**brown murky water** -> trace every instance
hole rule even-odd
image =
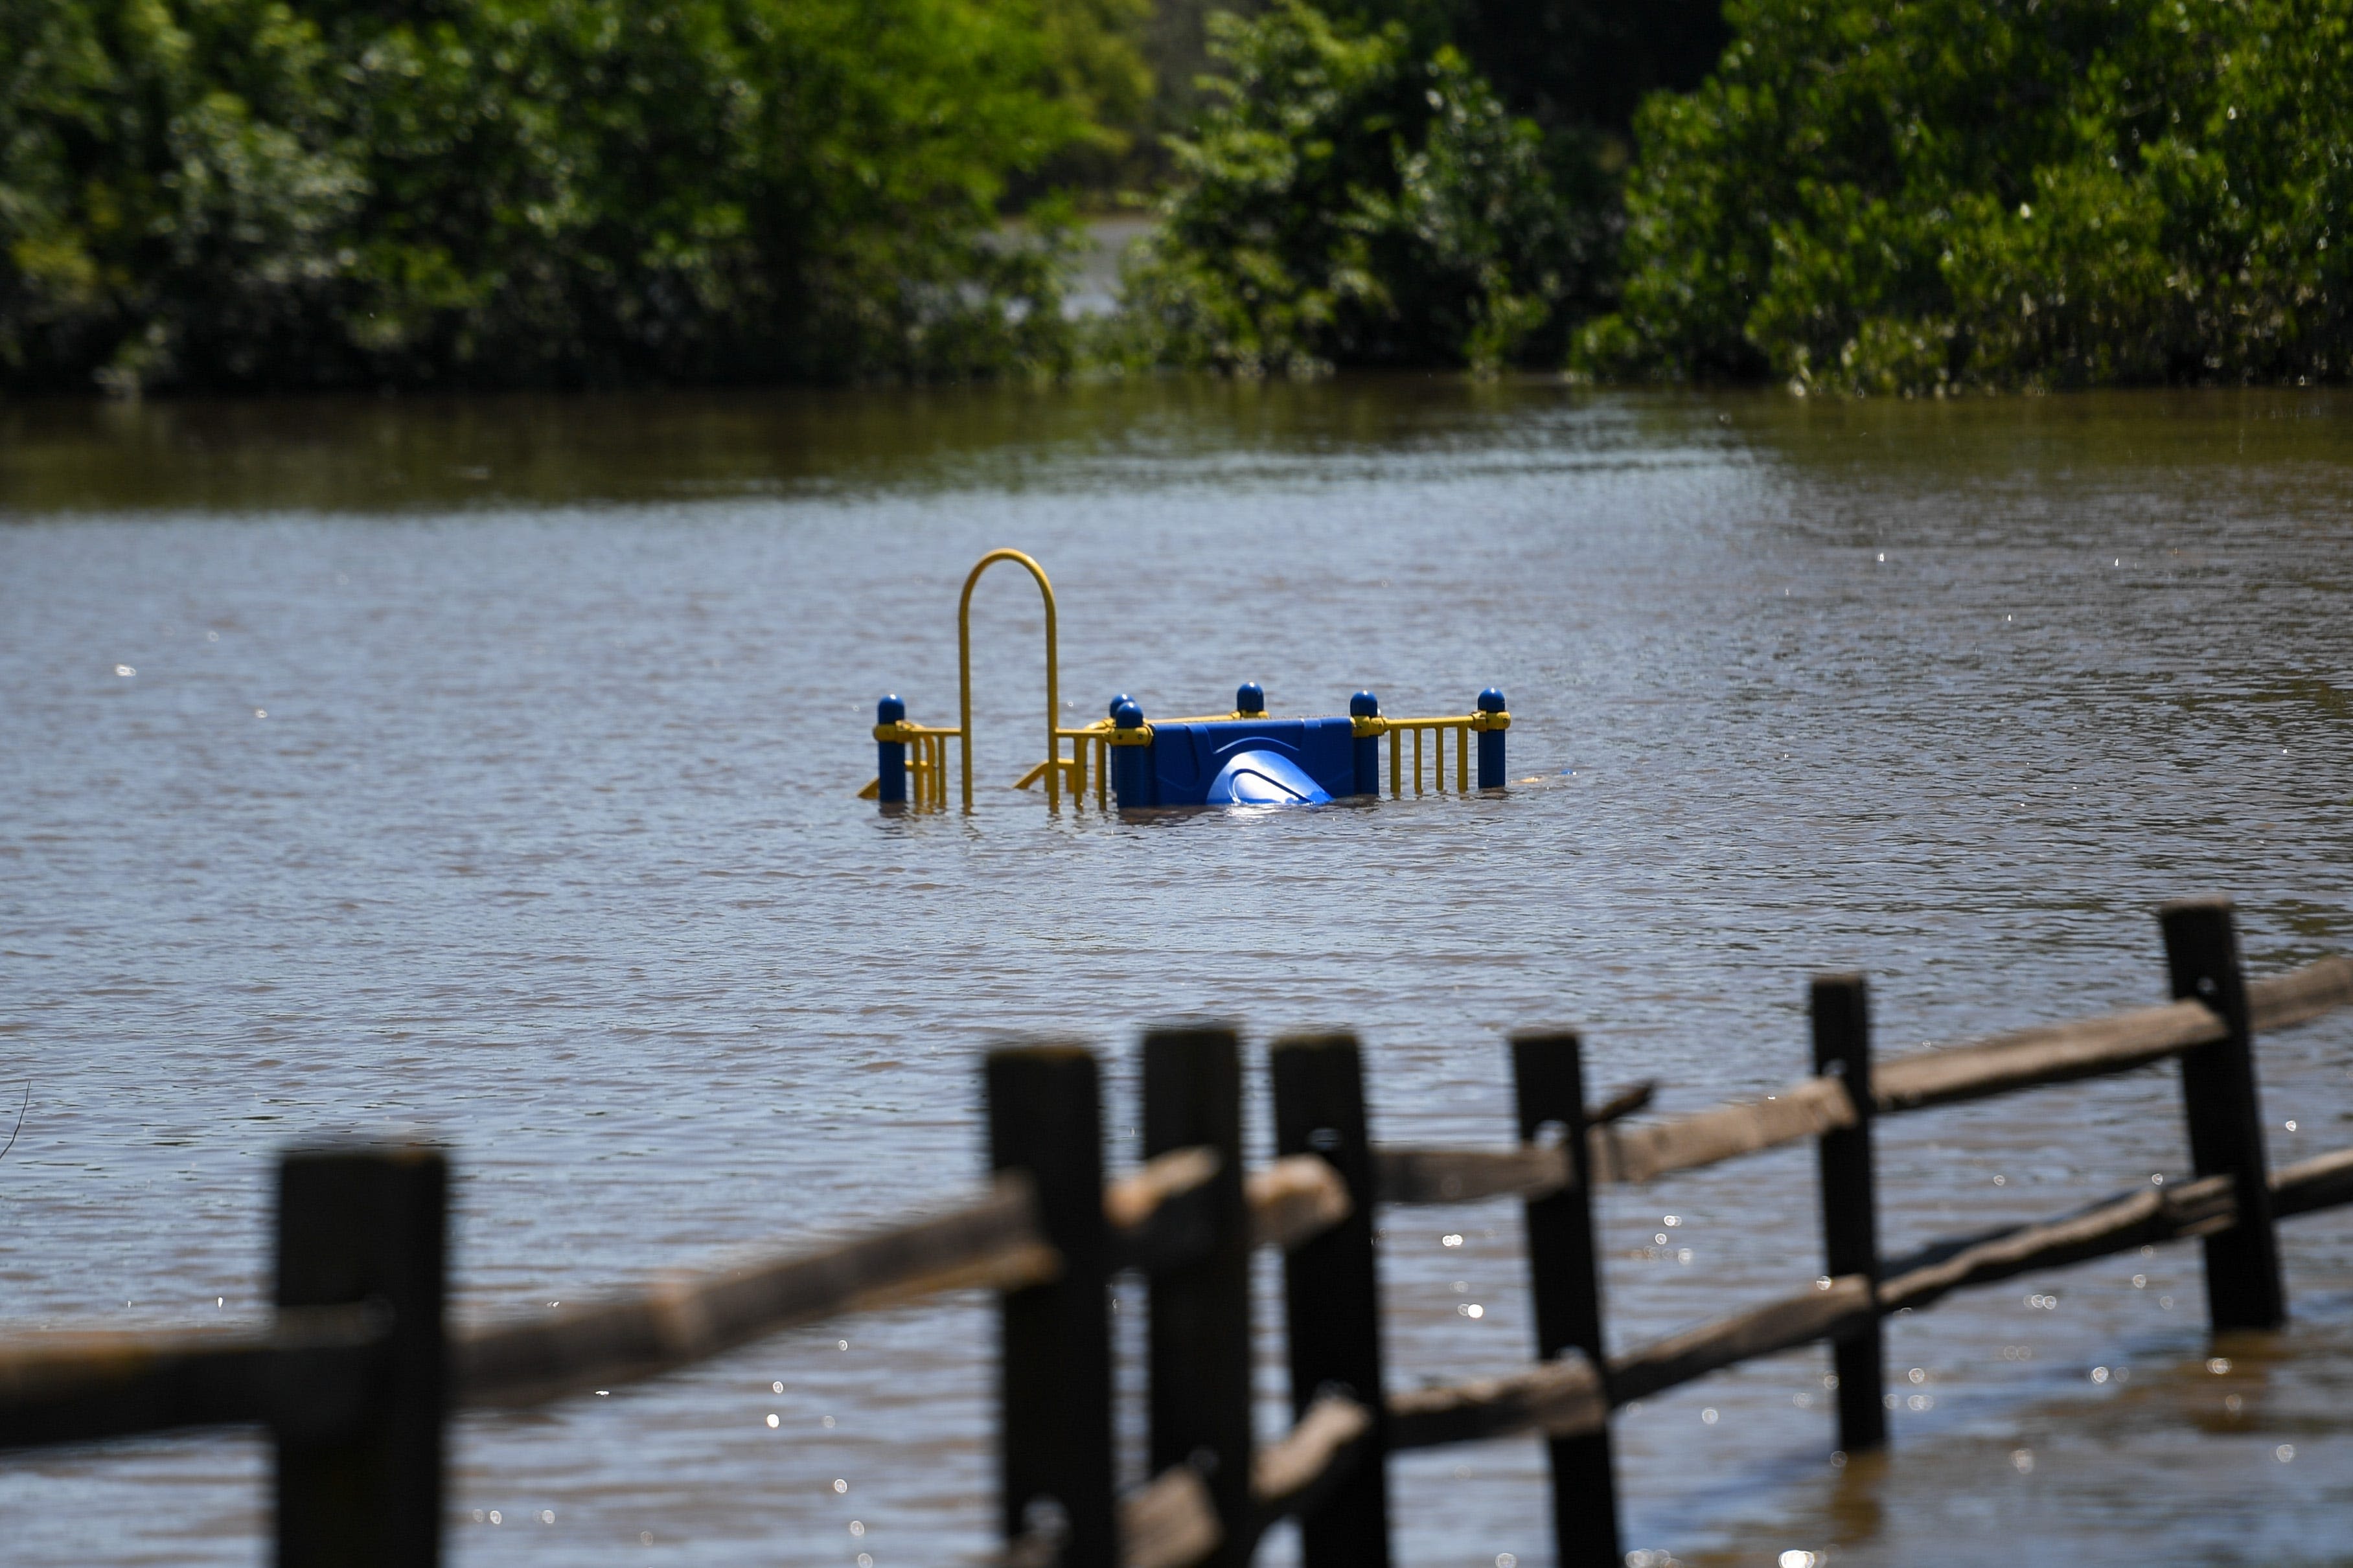
[[[0,431],[0,1099],[31,1103],[0,1173],[0,1327],[211,1323],[259,1311],[272,1152],[320,1133],[423,1128],[457,1152],[463,1310],[531,1310],[748,1244],[814,1239],[955,1194],[979,1168],[975,1051],[1005,1033],[1076,1034],[1111,1052],[1116,1145],[1133,1150],[1128,1051],[1148,1020],[1208,1011],[1250,1031],[1350,1024],[1367,1039],[1377,1135],[1495,1143],[1508,1130],[1502,1031],[1542,1020],[1583,1023],[1601,1083],[1660,1077],[1669,1111],[1777,1085],[1803,1068],[1808,973],[1867,969],[1885,1050],[2160,997],[2156,900],[2231,890],[2258,973],[2353,944],[2353,398],[2196,394],[1859,407],[1403,380],[816,396],[5,408]],[[1630,1537],[1651,1563],[2316,1563],[2353,1561],[2353,1215],[2284,1229],[2294,1325],[2209,1373],[2195,1248],[2109,1260],[1971,1295],[1890,1326],[1900,1400],[1891,1457],[1835,1471],[1820,1351],[1754,1364],[1631,1410],[1618,1425]],[[790,1334],[685,1376],[459,1432],[456,1563],[943,1565],[987,1543],[989,1319],[976,1299]],[[979,593],[983,807],[974,818],[883,821],[860,802],[874,696],[898,689],[919,720],[951,721],[955,591],[973,559],[1001,543],[1034,552],[1056,576],[1072,714],[1125,689],[1153,711],[1200,711],[1253,677],[1281,711],[1335,711],[1362,685],[1398,710],[1454,710],[1495,682],[1514,711],[1509,796],[1124,825],[1013,796],[1041,679],[1035,595],[1009,576]],[[2159,1072],[1894,1121],[1882,1131],[1886,1244],[2066,1207],[2187,1164],[2174,1081]],[[264,1557],[260,1447],[207,1436],[0,1462],[0,1555],[15,1564],[248,1563]],[[1628,1342],[1788,1289],[1819,1270],[1810,1154],[1797,1149],[1607,1197],[1609,1310]],[[1496,1206],[1388,1216],[1392,1363],[1401,1383],[1511,1366],[1529,1343],[1513,1213]],[[1399,1461],[1400,1556],[1418,1566],[1548,1563],[1538,1448],[1514,1441]],[[2261,1061],[2275,1160],[2353,1143],[2353,1023],[2269,1039]]]

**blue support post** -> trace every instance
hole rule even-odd
[[[1379,739],[1377,735],[1357,735],[1353,742],[1354,794],[1377,796],[1380,788],[1379,771]],[[1348,701],[1351,720],[1378,717],[1379,706],[1377,695],[1369,690],[1359,690]],[[1482,734],[1481,775],[1484,784],[1486,751]]]
[[[1499,727],[1479,730],[1477,736],[1477,787],[1482,790],[1503,788],[1506,783],[1505,731]],[[1504,695],[1500,689],[1491,687],[1480,693],[1476,707],[1482,714],[1502,714],[1507,712]]]
[[[1110,749],[1112,783],[1119,809],[1132,809],[1154,805],[1150,743],[1121,744],[1115,740]],[[1116,731],[1132,731],[1142,729],[1145,723],[1140,705],[1124,696],[1113,706],[1112,715]]]
[[[1263,688],[1259,682],[1247,681],[1240,684],[1237,690],[1236,700],[1236,713],[1246,716],[1261,716],[1265,710]]]
[[[907,802],[906,746],[904,742],[878,739],[878,800],[882,805],[903,805]],[[896,694],[884,696],[877,704],[877,726],[900,724],[905,718],[905,704]]]

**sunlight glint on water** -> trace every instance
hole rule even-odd
[[[1657,1076],[1666,1113],[1778,1086],[1805,1066],[1807,974],[1865,968],[1883,1051],[2162,996],[2155,901],[2228,889],[2259,973],[2353,945],[2353,401],[2308,395],[2174,395],[1855,407],[1365,380],[1317,385],[541,402],[13,408],[0,422],[0,1090],[32,1080],[24,1134],[0,1167],[0,1320],[9,1328],[248,1321],[263,1311],[271,1153],[298,1138],[423,1129],[456,1150],[462,1311],[532,1310],[745,1247],[817,1238],[953,1196],[979,1171],[974,1053],[1008,1034],[1072,1034],[1112,1048],[1113,1158],[1133,1158],[1134,1032],[1180,1013],[1364,1031],[1379,1136],[1493,1144],[1509,1131],[1503,1030],[1574,1021],[1599,1087]],[[2295,1328],[2280,1341],[2210,1345],[2196,1249],[2168,1247],[1977,1292],[1890,1326],[1894,1453],[1836,1466],[1820,1353],[1757,1363],[1631,1409],[1618,1424],[1629,1542],[1649,1563],[1999,1563],[2031,1539],[2052,1560],[2126,1564],[2295,1557],[2335,1540],[2353,1482],[2353,1220],[2316,1215],[2284,1228]],[[456,1563],[945,1564],[987,1542],[988,1312],[964,1298],[782,1338],[681,1377],[459,1430],[449,1532]],[[882,822],[861,803],[874,697],[896,689],[918,721],[954,722],[955,591],[975,557],[1001,543],[1030,550],[1055,576],[1071,715],[1128,689],[1152,712],[1218,710],[1247,677],[1279,711],[1336,711],[1363,686],[1395,711],[1461,711],[1491,682],[1511,697],[1511,795],[1118,825],[1003,789],[1035,756],[1039,613],[1027,583],[991,578],[977,597],[980,816]],[[2187,1166],[2174,1079],[2157,1073],[1892,1121],[1880,1133],[1885,1246],[2060,1210]],[[0,1463],[0,1525],[12,1565],[259,1562],[266,1453],[240,1438],[192,1438]],[[1607,1198],[1609,1311],[1629,1342],[1788,1289],[1820,1270],[1810,1152],[1793,1149]],[[1495,1205],[1385,1215],[1392,1373],[1398,1385],[1511,1367],[1532,1335],[1513,1212]],[[1550,1563],[1538,1447],[1505,1442],[1398,1464],[1400,1556],[1419,1565]],[[2340,1022],[2267,1041],[2261,1062],[2275,1162],[2353,1142],[2353,1028]]]

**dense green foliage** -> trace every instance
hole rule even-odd
[[[1171,173],[1159,226],[1128,267],[1124,313],[1099,339],[1111,358],[1250,373],[1356,365],[1559,365],[1604,378],[1775,377],[1805,390],[1905,393],[2175,380],[2344,380],[2353,366],[2353,283],[2337,217],[2353,207],[2353,0],[1670,0],[1633,10],[1601,0],[1249,0],[1210,23],[1208,86],[1152,79],[1194,57],[1203,0],[0,0],[0,388],[17,391],[512,385],[955,376],[1072,369],[1081,349],[1060,298],[1077,233],[1050,189]],[[1153,131],[1183,111],[1188,129],[1152,153]]]
[[[2145,381],[2343,379],[2353,353],[2353,283],[2337,223],[2353,205],[2353,4],[2329,0],[1735,0],[1733,41],[1715,76],[1694,94],[1652,98],[1638,121],[1642,162],[1629,191],[1622,309],[1582,334],[1577,363],[1599,375],[1775,374],[1801,388],[1883,393]]]
[[[1605,233],[1548,172],[1535,126],[1508,115],[1490,88],[1451,47],[1422,58],[1399,22],[1368,31],[1336,24],[1302,0],[1281,0],[1255,18],[1213,17],[1213,54],[1224,69],[1196,134],[1173,144],[1178,171],[1158,229],[1144,242],[1126,276],[1127,322],[1144,358],[1252,373],[1331,364],[1461,363],[1487,369],[1516,357],[1558,358],[1559,327],[1595,284]]]
[[[0,381],[16,389],[373,385],[541,384],[960,374],[1063,362],[1068,351],[1050,246],[1010,246],[997,236],[1008,182],[1101,136],[1099,113],[1138,90],[1135,60],[1114,28],[1123,0],[0,0]]]

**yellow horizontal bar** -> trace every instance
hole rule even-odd
[[[1071,787],[1075,791],[1080,787],[1079,775],[1080,764],[1068,757],[1037,763],[1012,786],[1022,791],[1032,787],[1053,769],[1059,766],[1062,771],[1062,776],[1071,781]]]
[[[1512,722],[1509,712],[1475,712],[1462,715],[1411,717],[1368,716],[1352,718],[1352,728],[1356,738],[1375,737],[1393,731],[1467,728],[1473,731],[1507,730]],[[1270,719],[1268,715],[1248,715],[1234,713],[1165,718],[1152,722],[1172,725],[1224,722],[1243,720]],[[1096,739],[1119,732],[1107,718],[1080,729],[1057,729],[1057,739]],[[930,732],[956,735],[961,731],[948,730]],[[877,738],[889,739],[881,732],[886,726],[877,726]]]
[[[1507,730],[1510,726],[1510,715],[1506,712],[1447,716],[1388,718],[1384,717],[1357,717],[1352,720],[1353,731],[1359,738],[1370,737],[1395,731],[1430,731],[1448,729],[1489,730]]]

